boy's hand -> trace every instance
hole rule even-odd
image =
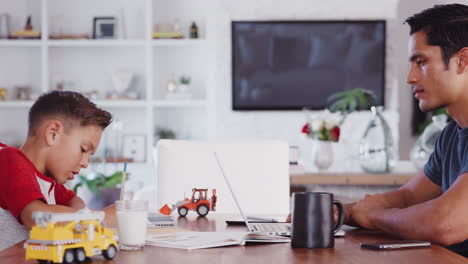
[[[116,213],[116,209],[115,204],[113,204],[108,206],[103,210],[105,214],[104,223],[105,223],[107,227],[114,228],[118,227],[117,226]]]

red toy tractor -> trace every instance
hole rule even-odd
[[[185,217],[189,210],[197,211],[199,216],[206,216],[209,211],[216,211],[216,201],[217,203],[216,189],[212,189],[212,195],[210,199],[207,198],[208,189],[198,189],[194,188],[192,191],[192,199],[186,198],[179,201],[171,208],[166,204],[160,209],[160,213],[165,215],[169,215],[177,209],[180,216]]]

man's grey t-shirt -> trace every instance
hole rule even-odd
[[[434,152],[433,152],[425,166],[424,171],[427,177],[434,183],[441,186],[443,193],[447,191],[461,174],[468,173],[468,128],[461,128],[453,119],[445,128],[437,140]],[[468,257],[468,239],[463,242],[449,246],[448,249]]]

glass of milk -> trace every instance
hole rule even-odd
[[[146,237],[146,233],[148,210],[148,201],[144,200],[120,200],[116,202],[116,208],[117,224],[119,236],[119,248],[123,250],[138,250],[143,248],[145,244]]]

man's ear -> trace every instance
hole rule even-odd
[[[460,74],[467,72],[468,72],[468,47],[463,47],[465,48],[460,49],[459,53],[458,51],[459,59],[458,64],[458,68],[457,72]]]
[[[62,123],[60,121],[56,120],[52,120],[46,125],[45,132],[45,138],[47,145],[51,146],[55,144],[60,136],[63,132],[64,128]]]

